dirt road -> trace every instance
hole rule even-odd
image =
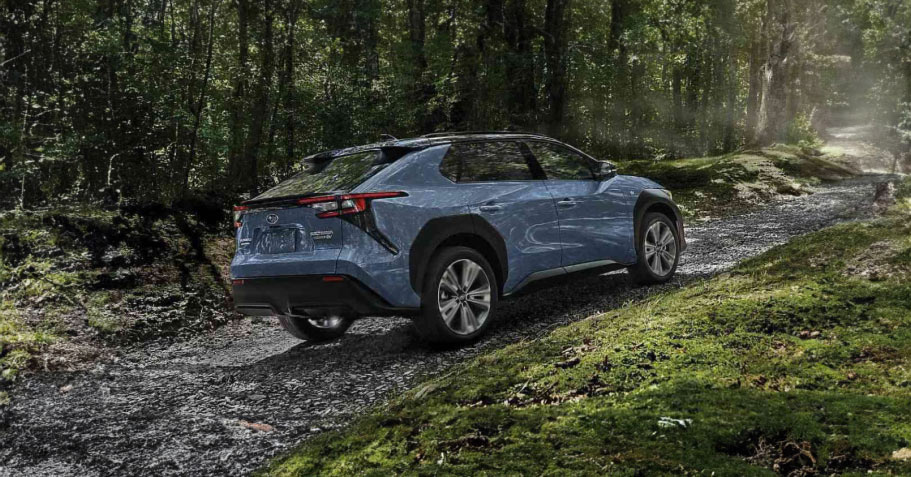
[[[40,373],[29,377],[11,389],[12,403],[0,409],[0,475],[238,475],[258,468],[268,458],[311,435],[345,422],[365,407],[381,402],[388,394],[486,350],[537,336],[556,326],[606,311],[660,290],[707,277],[798,235],[836,223],[870,215],[874,184],[885,180],[884,176],[870,175],[820,187],[815,194],[786,200],[743,215],[690,224],[688,230],[689,249],[684,256],[675,282],[658,288],[632,288],[624,271],[596,276],[504,303],[494,329],[487,338],[471,347],[445,351],[430,350],[416,338],[407,319],[366,319],[355,324],[344,338],[333,343],[314,345],[297,341],[282,331],[274,320],[234,322],[211,333],[185,341],[148,343],[118,352],[116,359],[79,372]]]

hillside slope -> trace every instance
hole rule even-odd
[[[911,250],[911,184],[904,183],[897,205],[884,217],[872,221],[843,224],[804,236],[741,264],[732,272],[558,329],[545,337],[487,353],[439,378],[428,381],[343,430],[313,439],[263,472],[270,475],[384,475],[392,472],[443,475],[476,475],[512,473],[527,475],[674,475],[702,473],[720,475],[796,475],[856,473],[911,474]]]

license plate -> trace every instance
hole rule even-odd
[[[271,254],[292,253],[296,251],[297,234],[297,230],[293,229],[284,229],[280,230],[269,231],[264,234],[261,241],[261,247],[262,253]]]

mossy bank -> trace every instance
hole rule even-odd
[[[387,475],[391,473],[434,475],[783,475],[847,474],[908,475],[911,471],[911,231],[911,185],[900,187],[898,203],[883,217],[872,221],[847,223],[801,237],[741,264],[732,272],[555,330],[542,339],[519,343],[478,357],[446,375],[426,382],[342,430],[316,437],[262,471],[269,475]]]

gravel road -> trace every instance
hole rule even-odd
[[[408,320],[398,318],[368,319],[356,323],[340,341],[315,345],[297,341],[281,330],[276,320],[239,320],[208,334],[183,341],[161,341],[119,351],[114,359],[85,371],[44,373],[29,376],[11,390],[12,403],[0,409],[0,475],[243,475],[261,466],[266,459],[323,430],[340,425],[364,408],[382,402],[387,395],[481,352],[540,335],[554,327],[606,311],[655,292],[707,277],[798,235],[842,221],[869,216],[875,184],[886,180],[886,176],[870,175],[820,187],[816,194],[784,200],[747,214],[689,224],[689,246],[674,282],[655,288],[632,288],[624,271],[590,277],[502,304],[501,315],[488,337],[470,348],[434,352],[417,340]]]

